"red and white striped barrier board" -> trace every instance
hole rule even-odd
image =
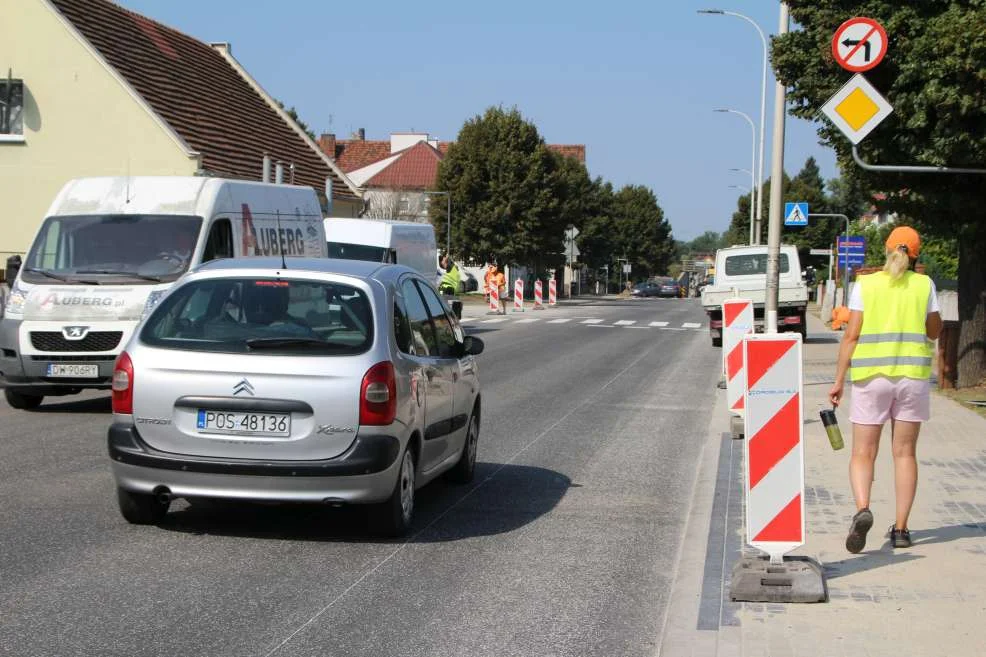
[[[539,279],[534,282],[534,303],[533,310],[544,310],[543,301],[543,286],[542,281]]]
[[[747,543],[770,554],[772,564],[781,562],[784,554],[802,545],[805,539],[803,422],[802,345],[800,334],[795,333],[746,335],[743,340],[747,379],[744,414],[746,511]]]
[[[490,286],[489,293],[489,310],[495,312],[499,312],[499,305],[498,290],[495,283]]]
[[[746,380],[743,353],[743,336],[755,332],[753,302],[748,299],[728,299],[722,302],[722,315],[723,319],[722,336],[723,356],[727,395],[727,407],[731,413],[742,416],[744,405],[744,391]]]
[[[524,312],[523,302],[524,286],[524,281],[518,278],[515,282],[514,291],[514,301],[513,312]]]
[[[557,305],[557,287],[556,280],[553,278],[549,280],[549,290],[548,305],[553,306]]]

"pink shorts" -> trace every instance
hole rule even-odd
[[[882,425],[891,418],[908,422],[927,422],[930,417],[930,381],[905,378],[889,378],[877,376],[861,382],[852,384],[850,419],[852,423],[868,425]]]

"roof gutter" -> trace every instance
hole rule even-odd
[[[267,103],[302,139],[322,160],[327,166],[350,190],[356,198],[363,198],[363,191],[351,181],[348,177],[336,164],[308,135],[277,103],[231,54],[231,45],[227,43],[210,43],[212,47],[223,56],[230,65]]]
[[[65,28],[120,85],[152,119],[196,165],[197,172],[202,170],[202,154],[192,149],[176,130],[163,118],[154,109],[102,55],[85,37],[68,18],[63,15],[49,0],[44,0],[44,5],[49,9]]]

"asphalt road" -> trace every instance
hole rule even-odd
[[[36,412],[16,411],[0,403],[0,654],[17,656],[118,655],[218,655],[241,656],[360,655],[469,656],[653,655],[657,650],[717,378],[718,350],[712,349],[697,300],[609,301],[513,315],[494,323],[482,307],[466,306],[468,332],[483,337],[488,348],[480,358],[484,408],[476,481],[463,488],[438,482],[419,492],[415,528],[406,542],[383,542],[370,535],[359,509],[176,503],[160,527],[131,527],[118,514],[105,449],[109,404],[105,393],[49,401]]]

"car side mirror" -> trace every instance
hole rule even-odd
[[[466,336],[462,344],[462,351],[463,355],[478,355],[483,352],[485,347],[484,343],[480,338],[472,336]]]
[[[4,278],[9,286],[12,287],[22,265],[22,258],[18,255],[14,255],[7,258]]]

